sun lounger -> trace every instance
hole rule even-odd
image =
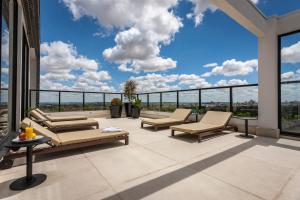
[[[175,126],[171,126],[171,133],[173,137],[176,131],[197,135],[198,137],[198,142],[200,142],[202,137],[210,135],[215,134],[215,132],[221,131],[225,129],[229,121],[232,116],[232,114],[233,113],[229,112],[208,111],[207,112],[203,117],[200,122],[195,123],[185,124]]]
[[[144,127],[144,124],[152,125],[155,128],[156,132],[158,128],[161,127],[168,127],[173,125],[180,124],[184,123],[188,118],[192,111],[190,110],[192,109],[177,109],[167,118],[155,119],[145,118],[141,119],[141,127]]]
[[[80,131],[68,132],[59,133],[57,134],[40,125],[29,118],[25,118],[22,122],[21,126],[24,128],[28,127],[30,125],[33,127],[34,131],[37,135],[41,135],[50,139],[50,143],[46,146],[34,149],[34,154],[41,154],[57,152],[67,150],[74,149],[106,143],[109,143],[117,141],[124,140],[127,146],[129,142],[129,133],[125,131],[120,131],[107,133],[103,133],[100,129],[96,129]],[[15,153],[11,153],[8,157],[14,158],[24,156],[27,152],[19,152]]]
[[[48,120],[52,122],[66,121],[81,120],[85,120],[88,118],[84,116],[54,116],[50,114],[48,114],[37,108],[35,109],[33,110],[35,110]]]
[[[38,112],[36,110],[32,110],[30,113],[30,116],[36,120],[38,122],[46,126],[51,130],[55,132],[65,130],[75,129],[82,128],[89,128],[95,126],[98,130],[99,126],[99,125],[97,121],[92,119],[80,120],[66,121],[62,121],[54,122],[50,121]]]

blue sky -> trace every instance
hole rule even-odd
[[[129,9],[119,13],[117,1],[108,1],[104,0],[93,4],[88,0],[41,0],[41,48],[42,52],[41,63],[41,86],[45,89],[58,89],[96,91],[120,91],[122,88],[121,84],[130,78],[138,82],[140,91],[147,91],[205,87],[219,85],[257,83],[257,38],[226,15],[209,4],[207,0],[180,0],[145,1],[144,5],[139,5],[138,1],[121,1],[121,8]],[[253,0],[266,15],[283,14],[300,8],[299,2],[295,0],[289,0],[284,3],[280,0]],[[147,12],[151,11],[152,18],[140,13],[139,6],[149,9],[141,11]],[[289,45],[294,44],[300,37],[296,37]],[[291,39],[286,39],[288,44]]]

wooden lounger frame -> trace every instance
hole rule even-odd
[[[116,141],[125,140],[125,145],[128,145],[129,143],[129,136],[127,135],[122,135],[120,136],[116,136],[112,138],[107,138],[99,139],[91,141],[74,143],[75,144],[71,144],[56,146],[51,144],[50,143],[48,147],[43,148],[33,149],[33,154],[35,155],[39,155],[51,153],[66,151],[67,150],[78,149],[91,146],[95,146],[100,144],[111,143]],[[26,156],[26,151],[21,151],[19,152],[10,152],[7,156],[6,154],[5,159],[11,159],[18,158]]]
[[[56,132],[62,131],[71,130],[89,127],[96,127],[94,128],[99,129],[100,127],[98,122],[95,126],[75,126],[77,125],[70,127],[58,128],[48,127],[45,123],[45,121],[50,121],[48,120],[43,120],[37,119],[32,116],[28,117],[33,121],[46,128],[47,128],[53,132],[58,133]]]
[[[198,136],[197,137],[198,144],[199,143],[200,143],[202,139],[203,136],[215,135],[216,134],[219,132],[221,132],[225,130],[232,130],[236,131],[237,129],[236,127],[232,126],[227,126],[224,128],[220,128],[207,131],[196,133],[182,132],[184,133],[188,133],[194,135]],[[171,136],[175,136],[175,130],[171,129]],[[178,132],[180,132],[179,130]]]
[[[145,123],[142,121],[141,122],[141,128],[144,128],[144,124],[150,125],[150,127],[154,127],[155,132],[156,130],[157,132],[158,128],[165,127],[169,127],[175,125],[179,125],[183,123],[185,123],[186,119],[184,122],[180,121],[180,122],[167,123],[163,124],[158,124],[156,125]]]

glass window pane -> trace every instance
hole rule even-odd
[[[300,52],[296,50],[300,43],[300,33],[293,33],[295,34],[288,35],[281,38],[281,83],[281,127],[282,131],[300,134]]]
[[[142,104],[143,111],[144,110],[148,109],[147,108],[147,94],[141,94],[143,95],[139,95],[139,99],[141,100]]]
[[[162,110],[160,111],[169,112],[174,112],[174,111],[177,107],[177,92],[165,92],[163,93],[162,94]]]
[[[85,93],[85,105],[84,110],[92,111],[95,110],[102,110],[104,109],[103,98],[103,94],[101,93]]]
[[[199,92],[198,90],[195,90],[191,91],[183,91],[179,92],[179,107],[182,108],[188,108],[193,109],[193,112],[196,112],[199,108]]]
[[[149,94],[149,110],[158,111],[160,110],[160,94],[158,93],[152,93],[154,94]]]
[[[61,92],[61,110],[62,112],[67,111],[82,111],[83,109],[83,93],[69,92]]]
[[[233,94],[233,109],[234,115],[238,116],[251,117],[257,117],[258,115],[258,87],[256,86],[252,86],[254,87],[239,87],[233,88],[232,92]]]
[[[290,84],[282,84],[281,87],[281,122],[282,130],[287,132],[291,132],[300,133],[300,83],[292,83]]]
[[[4,16],[3,13],[8,13],[4,11],[4,6],[1,7],[3,7],[2,14],[2,22],[1,33],[2,31],[1,39],[2,43],[1,44],[1,64],[0,83],[1,81],[0,90],[0,141],[8,135],[8,104],[8,99],[9,77],[9,31],[7,23],[8,19],[6,18],[9,16]],[[5,1],[1,1],[0,3],[2,3]]]
[[[229,95],[229,89],[227,88],[225,89],[211,89],[203,90],[201,91],[201,95],[202,105],[206,111],[210,110],[217,111],[228,111],[230,110]]]
[[[39,102],[38,107],[45,112],[58,112],[59,110],[59,93],[57,92],[42,91],[38,92],[32,92],[31,95],[31,99],[34,100],[38,95],[39,99]],[[31,104],[34,105],[36,104]]]
[[[121,101],[121,94],[110,94],[106,93],[105,96],[105,103],[106,109],[109,109],[109,107],[111,104],[112,99],[117,98],[119,98]]]

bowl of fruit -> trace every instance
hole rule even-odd
[[[42,138],[44,136],[37,135],[33,132],[33,128],[32,127],[29,127],[25,128],[25,131],[21,131],[19,135],[14,140],[13,138],[12,142],[19,143],[26,142],[30,142],[38,140]]]

